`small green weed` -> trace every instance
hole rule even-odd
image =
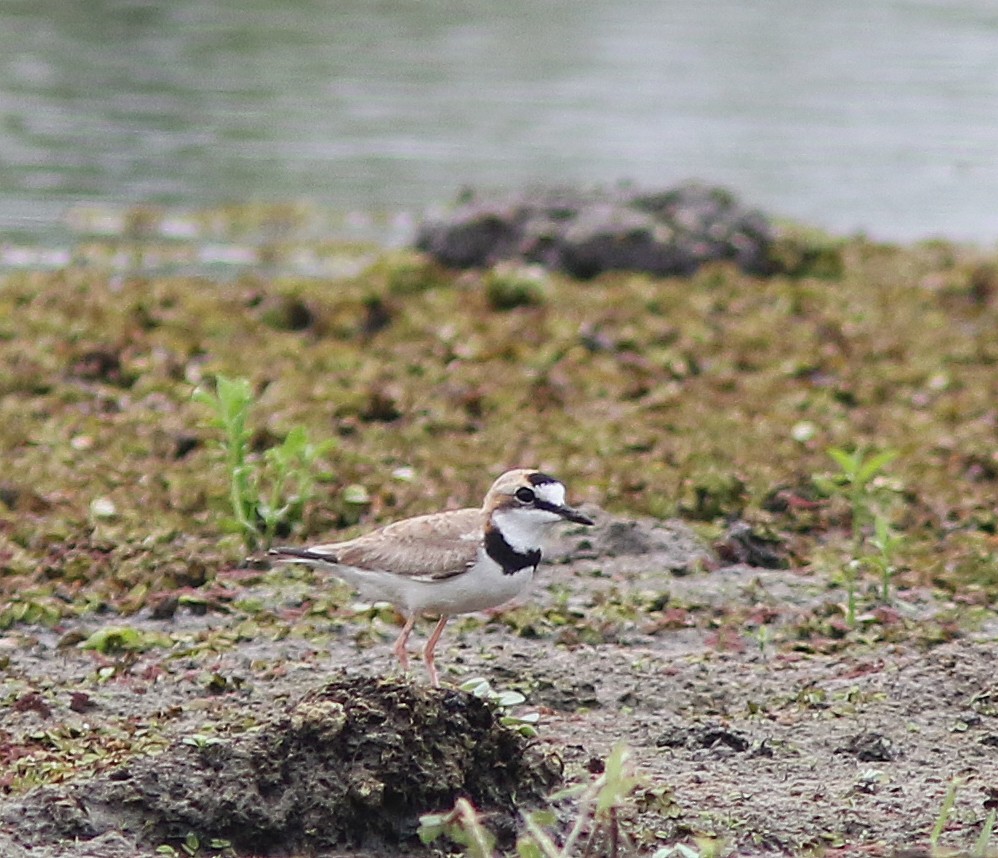
[[[884,601],[889,601],[890,581],[895,569],[894,556],[903,539],[891,531],[887,517],[882,508],[886,491],[876,483],[884,470],[898,455],[897,451],[889,450],[868,454],[862,447],[850,452],[833,446],[826,451],[839,468],[838,472],[830,476],[814,475],[812,479],[817,488],[826,495],[844,497],[849,503],[852,535],[851,558],[843,568],[847,588],[846,621],[851,628],[856,625],[857,607],[856,603],[859,571],[864,565],[873,567],[881,573],[881,590]],[[875,527],[871,545],[877,550],[877,554],[867,554],[864,550],[866,528],[871,524]]]
[[[0,630],[9,628],[17,623],[52,625],[56,624],[62,617],[63,613],[57,600],[50,597],[35,598],[28,594],[16,594],[0,610]]]
[[[879,493],[874,483],[888,465],[897,458],[897,451],[887,450],[870,455],[861,447],[850,453],[840,448],[828,448],[827,453],[839,467],[839,472],[829,477],[818,475],[812,478],[818,488],[828,495],[842,494],[850,503],[854,553],[858,553],[863,540],[863,528],[873,519],[878,507]]]
[[[212,838],[205,842],[193,833],[188,833],[178,849],[168,844],[161,845],[155,850],[157,854],[169,856],[189,856],[189,858],[205,854],[204,850],[208,849],[214,852],[220,852],[225,855],[234,855],[231,842],[227,839],[217,838]]]
[[[264,454],[265,461],[269,468],[270,491],[266,498],[258,501],[256,510],[263,523],[265,544],[269,545],[281,524],[301,520],[304,506],[311,497],[315,486],[314,467],[316,460],[332,447],[332,440],[312,445],[305,428],[298,426],[292,429],[279,446],[268,449]]]
[[[202,750],[214,745],[220,744],[222,740],[216,737],[208,736],[198,733],[186,735],[181,739],[181,743]]]
[[[559,845],[553,832],[557,819],[551,810],[540,810],[523,816],[526,832],[517,842],[517,854],[522,858],[569,858],[574,855],[605,855],[614,858],[626,852],[628,844],[619,822],[619,812],[641,783],[626,746],[618,742],[607,758],[603,773],[589,784],[573,786],[550,797],[552,802],[578,797],[578,807],[572,827]],[[483,825],[473,806],[464,799],[458,799],[453,810],[443,814],[427,814],[420,818],[419,837],[425,845],[431,843],[443,835],[464,847],[469,858],[490,858],[494,855],[495,837]]]
[[[516,715],[510,714],[508,710],[525,702],[526,698],[520,693],[512,690],[497,692],[485,678],[476,677],[468,680],[461,684],[460,689],[477,697],[491,701],[502,712],[499,722],[528,738],[534,738],[537,734],[536,726],[540,717],[539,713],[532,712]]]
[[[257,525],[253,519],[255,508],[255,494],[251,488],[252,469],[248,461],[250,434],[247,419],[252,401],[252,389],[249,381],[245,379],[232,379],[219,375],[216,380],[216,392],[212,393],[201,388],[194,391],[194,400],[208,406],[214,413],[213,424],[225,433],[222,441],[230,477],[230,501],[236,521],[245,533],[258,534]]]
[[[193,394],[195,401],[208,406],[213,413],[212,424],[223,431],[221,445],[225,452],[230,481],[229,496],[235,525],[249,550],[269,546],[279,529],[300,522],[305,505],[311,499],[315,483],[314,470],[316,463],[332,446],[332,441],[313,444],[303,426],[293,428],[280,445],[266,450],[261,460],[251,457],[248,418],[253,400],[251,384],[247,379],[232,379],[218,375],[215,393],[199,387]]]
[[[685,844],[680,844],[661,848],[654,853],[652,858],[718,858],[727,853],[723,840],[710,837],[695,838],[696,847],[692,847]]]
[[[938,846],[938,842],[947,824],[955,803],[960,784],[958,779],[954,778],[950,783],[937,816],[936,822],[930,835],[929,840],[932,851],[936,853]]]
[[[486,296],[490,306],[496,310],[510,310],[523,306],[534,306],[543,304],[546,299],[548,274],[541,266],[525,266],[506,263],[499,263],[484,276]]]
[[[464,847],[469,858],[490,858],[494,855],[495,837],[483,825],[475,809],[467,799],[459,798],[450,812],[442,814],[426,814],[420,817],[420,825],[418,835],[423,844],[428,845],[443,836]]]
[[[565,858],[574,854],[582,835],[588,829],[588,837],[581,854],[602,854],[617,856],[625,846],[625,838],[619,824],[619,811],[640,784],[629,750],[623,743],[617,743],[606,760],[603,774],[582,790],[574,824],[562,846],[553,850],[554,843],[541,826],[541,821],[548,822],[551,818],[532,814],[525,818],[529,837],[520,840],[529,848],[525,851],[521,846],[520,853],[523,858]],[[571,790],[562,792],[561,797],[570,794]],[[595,848],[602,839],[602,847]],[[532,845],[539,851],[530,851]]]
[[[939,841],[951,817],[956,804],[956,800],[962,783],[961,779],[956,777],[951,780],[943,799],[932,831],[929,836],[930,854],[934,856],[954,855],[958,853],[939,847]],[[981,830],[973,846],[968,850],[959,853],[968,855],[972,858],[984,858],[995,853],[989,849],[996,820],[996,811],[992,807],[982,825]]]
[[[103,654],[110,654],[122,652],[140,652],[156,647],[170,647],[174,641],[167,635],[153,632],[145,632],[129,626],[113,626],[100,629],[94,632],[80,644],[80,648],[94,650]]]
[[[902,536],[891,529],[888,520],[883,515],[877,514],[874,520],[874,535],[869,543],[875,548],[877,553],[866,557],[867,561],[881,575],[881,600],[886,603],[890,601],[890,586],[893,575],[896,570],[896,558],[897,549],[903,544],[904,540]]]
[[[975,844],[970,853],[973,858],[986,858],[990,852],[989,847],[994,829],[996,818],[996,811],[993,807],[989,812],[982,827],[980,834]]]

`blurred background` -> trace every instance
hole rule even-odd
[[[841,232],[864,231],[876,238],[907,240],[936,236],[989,244],[998,239],[998,4],[990,0],[504,0],[4,0],[0,5],[0,237],[42,238],[60,230],[72,206],[147,203],[196,208],[226,202],[305,200],[336,211],[389,214],[447,203],[463,185],[511,189],[531,182],[606,185],[627,179],[657,189],[691,177],[725,185],[768,212]]]

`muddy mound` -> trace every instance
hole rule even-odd
[[[677,520],[664,521],[650,518],[618,517],[587,506],[586,510],[597,522],[592,528],[563,530],[550,536],[544,554],[545,563],[562,564],[588,560],[606,561],[611,558],[635,558],[644,566],[652,565],[679,574],[685,573],[711,557],[710,547],[686,524]]]
[[[179,743],[160,755],[143,759],[89,782],[36,790],[3,815],[23,846],[69,838],[92,840],[116,831],[147,845],[182,842],[191,831],[204,843],[213,838],[228,839],[237,850],[255,854],[320,849],[344,845],[377,847],[414,840],[420,814],[449,808],[462,795],[490,816],[490,824],[512,836],[518,807],[546,794],[560,780],[560,763],[501,724],[489,703],[461,691],[427,688],[394,679],[341,678],[307,695],[277,719],[232,740]]]
[[[534,263],[581,278],[590,278],[609,270],[642,271],[658,275],[689,274],[708,261],[730,260],[749,273],[771,273],[772,226],[761,212],[743,207],[729,191],[696,183],[687,183],[669,190],[651,193],[628,189],[589,192],[559,189],[536,189],[513,194],[489,196],[467,193],[448,216],[421,223],[415,244],[444,264],[456,268],[487,267],[506,260]]]

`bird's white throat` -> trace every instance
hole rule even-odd
[[[541,548],[546,533],[550,525],[562,519],[557,514],[537,509],[503,509],[492,512],[492,523],[499,530],[507,544],[515,551],[522,554]]]

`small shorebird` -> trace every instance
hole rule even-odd
[[[486,494],[482,507],[452,510],[401,520],[353,540],[301,548],[277,547],[268,552],[280,562],[306,563],[329,571],[371,598],[392,603],[406,615],[406,622],[392,650],[406,671],[410,663],[406,645],[418,615],[429,612],[440,617],[427,642],[423,655],[434,687],[440,685],[433,652],[450,615],[490,609],[512,599],[530,584],[541,557],[542,540],[550,525],[562,520],[592,526],[593,520],[565,504],[565,486],[555,478],[535,470],[517,468],[500,475]]]

